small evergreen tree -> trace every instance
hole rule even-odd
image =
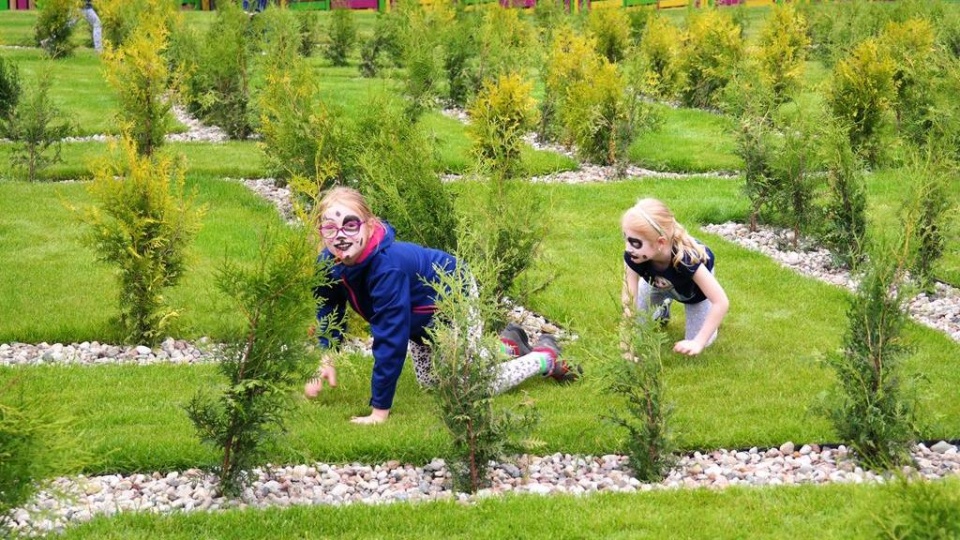
[[[398,238],[451,252],[456,250],[457,224],[452,195],[436,173],[434,149],[420,124],[409,122],[405,117],[400,103],[381,96],[372,99],[371,106],[359,118],[356,140],[356,177],[359,188],[371,203],[373,212],[387,220],[396,229]]]
[[[7,124],[7,134],[14,142],[10,158],[11,167],[16,174],[20,174],[30,181],[38,181],[40,172],[48,166],[62,161],[60,155],[63,139],[76,131],[74,126],[54,103],[50,96],[50,90],[52,83],[49,66],[44,66],[37,75],[36,85],[27,89],[26,98],[20,101]]]
[[[935,288],[934,270],[944,254],[951,214],[956,215],[956,194],[951,192],[949,185],[957,185],[957,172],[952,170],[936,157],[929,155],[925,159],[915,155],[906,169],[904,181],[910,183],[912,194],[907,201],[904,211],[908,221],[917,224],[913,231],[912,245],[913,249],[908,266],[912,278],[917,286],[927,292],[932,292]]]
[[[189,109],[201,118],[222,128],[233,138],[245,139],[252,131],[249,107],[250,103],[250,85],[252,57],[258,43],[249,30],[252,24],[249,18],[238,6],[231,2],[224,2],[218,5],[214,22],[199,41],[197,49],[187,56],[181,56],[182,71],[189,74],[185,81],[185,96]]]
[[[879,250],[870,258],[848,310],[848,327],[843,339],[841,351],[827,356],[827,364],[836,372],[838,387],[826,412],[842,441],[852,447],[867,467],[885,470],[910,462],[909,449],[917,435],[914,399],[908,397],[909,388],[905,385],[902,361],[908,351],[901,334],[907,317],[901,308],[905,292],[904,273],[905,256],[902,248],[893,254]]]
[[[259,257],[254,266],[249,268],[228,262],[218,271],[217,288],[233,300],[245,320],[246,328],[242,338],[226,345],[218,364],[219,371],[226,379],[226,385],[216,392],[199,391],[185,408],[203,441],[213,444],[224,452],[218,470],[221,492],[228,495],[240,495],[247,480],[246,474],[255,465],[264,444],[284,429],[284,419],[293,405],[291,390],[309,376],[319,360],[307,348],[309,326],[316,307],[311,290],[329,274],[315,265],[316,243],[305,230],[298,230],[276,241],[265,237],[261,242]]]
[[[743,190],[750,202],[750,212],[749,225],[751,231],[757,231],[759,216],[763,208],[772,204],[773,183],[774,173],[772,168],[774,149],[770,143],[770,139],[774,130],[765,116],[743,115],[740,120],[740,127],[736,135],[736,153],[744,161],[744,185]]]
[[[443,276],[434,286],[437,292],[440,321],[430,332],[433,355],[433,372],[436,378],[435,396],[442,420],[452,438],[451,456],[447,461],[453,476],[454,489],[475,492],[489,484],[488,472],[492,461],[502,457],[509,451],[528,447],[535,442],[527,438],[536,420],[531,411],[508,411],[495,408],[493,402],[493,384],[496,379],[499,362],[499,341],[482,338],[482,320],[490,317],[483,312],[492,309],[493,305],[482,301],[483,294],[471,294],[470,290],[476,288],[472,277],[461,272]]]
[[[357,41],[357,31],[353,11],[344,7],[334,7],[332,14],[328,31],[329,42],[324,51],[324,56],[335,66],[348,66],[348,59]]]
[[[826,227],[824,239],[831,252],[839,258],[841,263],[852,269],[856,268],[863,259],[865,246],[867,221],[866,216],[866,184],[862,172],[863,166],[861,161],[850,146],[849,139],[845,136],[846,130],[839,127],[832,127],[825,130],[825,163],[827,171],[827,185],[829,196],[826,207]]]
[[[680,51],[678,62],[678,70],[683,74],[684,80],[680,87],[680,98],[684,105],[701,108],[718,107],[722,89],[729,83],[744,53],[744,45],[739,28],[728,15],[718,10],[704,10],[691,17]]]
[[[641,314],[634,316],[628,311],[622,325],[620,341],[623,345],[625,360],[616,363],[612,373],[609,388],[612,393],[625,401],[625,411],[613,411],[607,419],[627,431],[626,449],[635,477],[644,482],[660,482],[678,460],[673,453],[676,449],[670,426],[672,406],[667,400],[662,361],[662,348],[667,338],[661,326],[651,322],[650,314]]]
[[[21,80],[17,64],[0,56],[0,137],[10,137],[11,123],[22,94]]]
[[[788,115],[778,122],[778,128],[781,138],[781,145],[777,150],[771,165],[771,200],[774,206],[793,231],[793,247],[797,247],[802,234],[812,232],[819,216],[819,209],[816,203],[823,181],[822,175],[816,174],[820,166],[818,140],[820,123],[815,115],[799,113]]]
[[[271,64],[266,73],[264,87],[258,94],[261,140],[258,144],[264,150],[269,168],[283,181],[299,178],[313,185],[306,191],[321,191],[330,185],[343,180],[352,149],[353,136],[335,112],[328,109],[321,99],[312,68],[300,58],[290,58],[285,62]]]
[[[549,227],[542,217],[545,205],[543,194],[530,183],[494,174],[480,189],[483,200],[461,214],[460,231],[473,231],[473,235],[463,236],[458,240],[459,249],[472,269],[486,261],[494,261],[498,263],[487,278],[486,287],[499,306],[507,296],[521,303],[529,292],[520,287],[521,277],[541,255],[541,245]]]
[[[627,56],[632,43],[630,21],[626,11],[619,9],[595,9],[588,12],[586,23],[586,31],[596,39],[598,52],[610,62],[615,63],[619,62]]]
[[[524,135],[536,125],[536,104],[531,96],[532,83],[523,80],[519,73],[512,73],[486,83],[469,108],[469,113],[472,121],[466,130],[473,141],[473,151],[482,167],[487,168],[504,177],[514,177],[522,170],[521,151],[525,144],[523,140]]]
[[[638,54],[642,60],[645,68],[646,87],[650,89],[651,95],[656,98],[670,98],[677,93],[681,79],[681,73],[678,68],[678,59],[680,54],[681,40],[680,30],[670,22],[668,18],[658,14],[652,14],[646,26],[638,47]]]
[[[128,37],[124,45],[117,48],[108,47],[103,55],[107,80],[119,95],[118,123],[122,132],[126,134],[134,141],[138,154],[149,156],[162,146],[168,129],[173,96],[167,89],[171,76],[164,54],[168,44],[166,28],[162,19],[145,16]]]
[[[440,45],[444,30],[453,22],[454,13],[446,4],[437,4],[428,10],[416,2],[402,2],[398,10],[403,21],[400,32],[401,39],[402,63],[406,68],[403,93],[407,100],[406,113],[410,121],[415,121],[424,112],[434,107],[441,92],[440,83],[442,79],[442,53]]]
[[[774,9],[759,38],[756,55],[762,76],[766,85],[770,88],[777,103],[783,103],[801,83],[810,40],[807,34],[807,26],[805,20],[792,5],[778,5]]]
[[[53,59],[63,58],[71,55],[76,46],[71,39],[74,29],[73,21],[79,18],[79,0],[46,0],[39,11],[34,32],[36,45],[42,48],[47,55]]]
[[[186,269],[186,249],[199,229],[202,210],[195,209],[192,196],[185,195],[183,164],[176,164],[169,156],[145,157],[138,155],[133,141],[125,137],[121,143],[124,162],[101,163],[89,190],[97,205],[86,210],[81,219],[91,228],[87,242],[94,247],[99,260],[115,265],[119,282],[119,322],[128,343],[153,345],[161,340],[177,313],[166,305],[164,291],[178,283]]]
[[[880,131],[884,121],[884,115],[897,95],[894,77],[896,66],[890,54],[874,39],[868,39],[852,50],[849,55],[835,65],[831,84],[826,94],[826,99],[834,118],[849,128],[848,136],[855,151],[866,159],[868,163],[876,163],[880,157]]]
[[[63,414],[56,415],[48,413],[46,404],[35,403],[36,397],[26,397],[21,379],[13,378],[0,385],[0,536],[17,538],[16,532],[10,529],[11,511],[28,503],[38,491],[44,487],[43,482],[54,475],[75,472],[90,461],[90,456],[84,450],[78,435],[72,431],[70,418]]]

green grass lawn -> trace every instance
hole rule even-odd
[[[835,381],[821,360],[841,345],[850,293],[788,271],[770,259],[700,230],[702,224],[746,220],[748,211],[741,180],[695,177],[634,179],[600,184],[538,186],[546,198],[544,253],[530,274],[534,282],[550,280],[550,286],[531,295],[526,305],[580,336],[564,349],[570,360],[585,365],[586,377],[578,384],[563,387],[535,379],[496,400],[507,409],[531,399],[542,417],[533,434],[545,443],[538,453],[604,454],[624,451],[624,434],[603,419],[616,404],[607,388],[611,365],[621,359],[617,344],[623,247],[618,224],[621,213],[639,197],[654,196],[666,201],[690,232],[710,245],[717,257],[716,275],[732,301],[717,342],[699,357],[686,358],[665,350],[664,373],[678,445],[684,450],[780,446],[784,441],[834,443],[838,436],[815,408]],[[816,487],[669,491],[584,497],[503,497],[479,502],[254,510],[175,516],[122,515],[69,529],[64,538],[442,538],[877,538],[876,520],[897,502],[897,495],[885,487],[832,485]],[[115,342],[116,288],[112,273],[83,242],[85,231],[69,208],[91,204],[87,186],[98,161],[112,155],[108,142],[65,143],[62,163],[43,171],[43,179],[82,181],[29,183],[14,179],[6,169],[12,145],[0,142],[0,342]],[[214,365],[0,368],[0,389],[12,381],[44,411],[66,420],[95,459],[83,470],[89,474],[163,471],[216,466],[218,453],[198,440],[183,407],[196,392],[223,384]],[[265,176],[265,156],[254,140],[224,143],[169,143],[162,150],[184,156],[188,185],[205,209],[202,229],[190,248],[186,276],[167,298],[182,312],[172,331],[178,338],[227,340],[242,331],[242,322],[214,282],[223,261],[250,262],[265,231],[285,227],[272,205],[230,178]],[[402,375],[390,421],[374,428],[348,423],[350,416],[367,412],[371,360],[353,355],[339,362],[339,387],[310,402],[297,398],[282,438],[265,450],[270,463],[403,461],[420,465],[447,451],[450,445],[431,394],[420,389],[410,371]],[[739,170],[729,118],[715,113],[657,105],[666,122],[661,130],[638,137],[629,148],[630,162],[653,169],[684,173]],[[921,377],[919,411],[922,439],[960,438],[959,345],[941,333],[910,322],[904,334],[912,349],[904,369]],[[56,80],[50,94],[86,134],[115,133],[116,96],[105,82],[99,57],[82,46],[73,57],[50,64],[34,49],[0,48],[0,55],[17,62],[26,78],[49,65]],[[381,94],[396,94],[399,84],[392,78],[361,79],[355,66],[333,69],[320,55],[312,60],[326,102],[352,116]],[[464,124],[432,111],[421,120],[435,145],[439,172],[465,174],[476,168]],[[896,234],[908,186],[899,170],[877,170],[867,176],[870,224],[884,234]],[[30,45],[35,12],[0,12],[0,45]],[[578,165],[568,158],[526,148],[522,154],[526,175],[572,170]],[[960,285],[960,231],[953,225],[937,276]],[[458,206],[479,205],[476,183],[449,183]],[[672,343],[683,335],[683,311],[678,309],[667,330]],[[189,25],[206,29],[214,13],[185,13]],[[767,10],[749,10],[747,36],[754,36]],[[825,81],[830,73],[811,62],[806,73],[811,85]],[[362,35],[372,34],[375,13],[361,13],[357,19]],[[82,45],[89,36],[82,24],[74,38]],[[943,482],[943,490],[956,494],[960,482]],[[820,99],[813,91],[801,100]],[[682,19],[684,9],[668,14]]]

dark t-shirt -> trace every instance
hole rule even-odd
[[[714,267],[714,255],[708,247],[704,246],[708,256],[707,260],[692,264],[689,256],[685,255],[680,264],[676,266],[672,264],[663,270],[656,269],[652,261],[637,263],[631,260],[628,253],[624,251],[624,260],[627,266],[659,292],[685,304],[694,304],[706,300],[705,293],[693,282],[693,277],[698,268],[702,265],[712,272]]]

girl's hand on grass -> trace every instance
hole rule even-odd
[[[690,356],[695,356],[702,352],[703,346],[698,342],[694,340],[683,340],[676,343],[673,350],[678,353]]]
[[[351,419],[351,423],[369,425],[382,423],[386,421],[389,415],[389,409],[378,409],[374,408],[370,415],[361,417],[354,417]]]
[[[337,387],[336,376],[336,368],[331,364],[325,363],[321,368],[317,376],[306,383],[304,389],[304,393],[307,398],[315,398],[323,388],[323,380],[326,379],[327,383],[332,387]]]

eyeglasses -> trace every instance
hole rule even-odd
[[[325,223],[320,228],[320,232],[323,238],[328,239],[335,239],[341,231],[346,237],[354,237],[360,232],[363,222],[354,220],[346,222],[340,227],[332,223]]]

